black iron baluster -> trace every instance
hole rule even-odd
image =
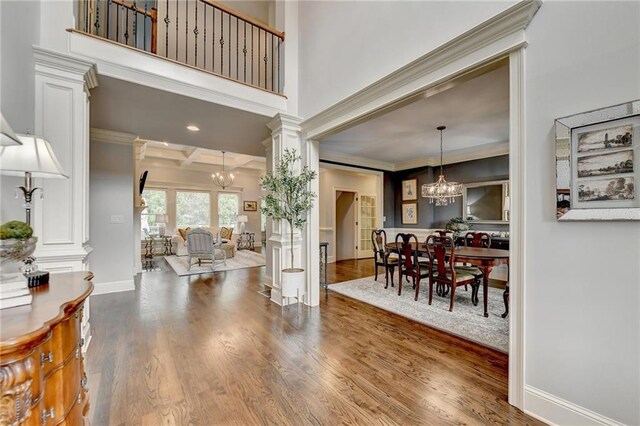
[[[207,7],[207,3],[204,3],[204,10],[203,14],[204,18],[204,38],[203,42],[204,48],[204,55],[203,53],[204,59],[204,67],[205,71],[207,69],[206,65],[206,61],[207,43],[206,44],[207,36]]]
[[[278,39],[277,52],[277,57],[278,63],[277,67],[278,71],[278,93],[281,93],[281,79],[280,60],[280,51],[282,39]]]
[[[107,0],[106,22],[106,39],[110,40],[110,24],[111,4],[111,0]]]
[[[94,25],[95,31],[95,35],[99,35],[99,30],[100,26],[99,19],[99,7],[100,3],[99,1],[95,3],[96,5],[96,16]]]
[[[179,1],[175,1],[176,7],[176,35],[174,43],[175,45],[175,60],[179,60],[178,48],[179,28]]]
[[[229,35],[228,50],[228,77],[231,77],[231,16],[232,15],[228,14],[228,31]]]
[[[128,45],[128,41],[129,35],[128,31],[129,25],[129,9],[127,8],[125,8],[126,18],[125,27],[125,31],[124,35],[125,39],[125,44]]]
[[[85,8],[84,13],[84,32],[87,33],[89,32],[89,14],[90,12],[89,7],[89,3],[87,2],[85,2],[83,3]]]
[[[264,63],[265,63],[264,67],[265,83],[264,88],[267,89],[268,83],[268,67],[267,69],[268,63],[268,53],[267,55],[268,49],[268,40],[267,33],[265,30],[265,50]]]
[[[236,80],[238,80],[239,70],[239,20],[236,16],[236,66]]]
[[[254,26],[255,25],[251,24],[251,84],[254,84],[254,66],[253,62],[254,56]]]
[[[215,24],[215,20],[216,8],[212,6],[212,62],[212,71],[215,72],[215,53],[216,43]]]
[[[271,83],[271,90],[274,91],[274,80],[275,82],[274,67],[275,62],[274,59],[274,37],[275,37],[272,33],[271,38],[271,70],[272,76]]]
[[[167,0],[165,1],[166,5],[166,12],[164,20],[165,24],[165,57],[168,57],[168,28],[170,21],[168,13],[169,13],[169,1]]]
[[[258,47],[257,62],[258,80],[257,85],[260,86],[260,60],[261,54],[260,50],[261,44],[261,30],[262,29],[258,28]]]
[[[147,50],[146,45],[147,33],[146,29],[147,31],[147,5],[145,2],[145,6],[143,20],[143,50],[145,51]]]
[[[134,1],[132,4],[132,10],[134,15],[133,20],[133,31],[134,47],[137,48],[138,46],[137,30],[138,14],[136,2]]]
[[[198,50],[197,46],[199,29],[198,31],[198,0],[196,0],[195,5],[195,26],[193,31],[195,38],[195,59],[194,65],[197,66],[198,62],[197,63]]]
[[[244,25],[244,30],[243,49],[243,57],[244,57],[243,61],[244,73],[243,81],[246,83],[246,56],[247,52],[246,41],[246,21],[243,21]]]
[[[224,52],[224,14],[222,10],[221,11],[221,37],[219,43],[220,41],[221,49],[221,61],[220,72],[223,76]]]
[[[185,13],[186,17],[185,24],[185,64],[188,64],[188,8],[189,0],[188,0],[186,1],[185,2],[185,7],[186,9]]]
[[[116,6],[116,42],[119,42],[120,38],[119,37],[119,21],[120,11],[120,7],[117,3]]]

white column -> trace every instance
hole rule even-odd
[[[142,262],[141,253],[142,249],[141,230],[141,221],[140,216],[146,206],[142,206],[142,197],[139,191],[139,180],[143,171],[141,163],[144,158],[146,149],[147,142],[140,139],[133,140],[134,169],[132,186],[133,184],[133,195],[134,199],[133,210],[133,229],[134,261],[134,269],[133,274],[135,275],[142,272]]]
[[[82,270],[87,269],[86,262],[91,249],[88,244],[89,238],[89,89],[97,86],[96,70],[92,63],[40,48],[34,46],[35,72],[35,134],[46,138],[50,143],[68,179],[39,179],[36,184],[43,189],[44,199],[37,199],[34,211],[34,231],[39,238],[35,255],[39,264],[51,272]]]
[[[97,85],[96,69],[92,63],[40,48],[34,46],[35,76],[35,134],[46,138],[50,143],[68,179],[37,179],[35,185],[43,189],[44,198],[35,200],[33,227],[38,239],[35,255],[39,266],[50,272],[78,271],[88,269],[87,257],[90,252],[89,239],[89,90]],[[83,351],[87,349],[91,337],[90,326],[90,303],[86,301],[81,329],[85,343]]]
[[[303,159],[303,163],[316,173],[316,178],[310,183],[311,191],[315,193],[317,197],[314,201],[313,207],[310,211],[304,237],[304,246],[306,254],[306,269],[307,296],[306,303],[313,307],[319,305],[320,297],[319,245],[320,241],[319,228],[320,230],[319,217],[319,191],[320,187],[319,182],[319,141],[308,140],[304,143]]]
[[[269,221],[267,225],[269,229],[268,233],[266,259],[268,265],[267,270],[267,275],[272,287],[271,300],[277,304],[281,304],[281,270],[287,268],[306,268],[307,261],[302,248],[302,235],[297,229],[294,234],[293,246],[292,247],[289,231],[289,224],[285,221]],[[268,125],[272,133],[271,141],[265,143],[267,156],[267,167],[270,171],[279,163],[279,159],[286,149],[295,149],[299,155],[305,156],[305,152],[302,148],[301,128],[299,124],[302,120],[298,117],[279,113]],[[291,265],[290,253],[293,249],[296,264]]]

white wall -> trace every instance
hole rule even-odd
[[[526,69],[526,203],[526,384],[532,386],[626,424],[640,424],[640,222],[607,222],[559,223],[555,220],[553,119],[640,98],[640,2],[545,2],[527,30]]]
[[[89,263],[90,269],[95,275],[94,283],[98,292],[101,284],[128,282],[129,287],[133,288],[133,247],[131,243],[133,232],[133,217],[131,213],[133,209],[133,148],[130,146],[96,142],[90,142],[90,245],[94,248],[89,257]],[[125,221],[121,224],[111,224],[111,215],[121,215]]]
[[[336,248],[335,199],[335,188],[357,192],[364,195],[376,195],[378,202],[378,214],[379,226],[382,226],[382,194],[381,177],[375,174],[365,173],[359,173],[322,166],[320,171],[319,192],[318,202],[320,206],[320,241],[325,241],[330,243],[328,249],[328,258],[329,262],[335,262],[336,258]]]
[[[237,169],[233,171],[235,178],[233,186],[222,191],[212,184],[211,172],[183,169],[175,167],[166,167],[166,163],[155,160],[144,160],[140,169],[149,171],[146,188],[162,188],[204,190],[211,192],[211,220],[213,226],[217,226],[217,192],[232,192],[239,194],[239,214],[246,214],[249,220],[244,230],[256,233],[256,243],[260,242],[261,229],[260,224],[260,211],[252,212],[243,212],[243,201],[258,201],[258,207],[262,193],[259,184],[260,172],[246,169],[241,170]],[[166,232],[170,235],[175,232],[175,213],[170,213],[169,222]]]
[[[33,54],[31,46],[39,41],[40,2],[10,1],[2,0],[0,6],[0,109],[15,132],[22,133],[29,131],[33,132],[35,127],[34,121],[35,103],[35,80]],[[23,201],[14,199],[14,190],[16,186],[24,184],[21,178],[0,176],[0,190],[2,197],[0,204],[0,222],[5,222],[11,220],[25,220]]]
[[[300,47],[299,52],[300,82],[299,115],[308,118],[406,64],[515,3],[511,1],[307,1],[299,2]]]

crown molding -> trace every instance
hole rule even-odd
[[[320,161],[329,161],[351,166],[370,168],[385,171],[395,171],[395,165],[389,162],[385,162],[347,154],[329,151],[320,151]]]
[[[303,120],[301,117],[283,113],[278,113],[266,126],[273,132],[279,131],[284,128],[295,131],[299,132],[302,130],[300,125]]]
[[[48,74],[44,67],[72,75],[80,76],[84,82],[87,94],[89,90],[98,86],[97,70],[94,62],[81,59],[70,55],[47,49],[34,45],[32,47],[35,65],[37,73],[44,74]],[[70,80],[77,80],[74,77]]]
[[[222,170],[222,166],[216,164],[194,163],[184,166],[180,165],[180,161],[175,159],[165,159],[157,157],[150,157],[146,156],[141,164],[141,167],[158,167],[181,171],[188,171],[206,173],[214,173]],[[266,171],[265,170],[245,167],[237,167],[233,169],[233,173],[236,174],[248,176],[259,176]]]
[[[320,139],[358,119],[362,119],[374,113],[383,107],[391,105],[399,98],[417,94],[433,83],[423,81],[429,74],[494,43],[499,44],[503,56],[514,50],[526,45],[524,31],[541,5],[541,0],[523,0],[462,34],[443,44],[419,58],[371,84],[302,122],[302,126],[307,139]]]
[[[133,146],[135,141],[139,138],[136,135],[127,133],[108,130],[97,128],[92,127],[90,130],[90,140],[95,142],[99,142],[117,144],[122,145]]]

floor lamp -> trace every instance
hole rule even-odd
[[[22,145],[0,146],[0,174],[8,176],[15,176],[24,177],[24,185],[17,188],[22,191],[26,218],[25,222],[31,227],[32,196],[37,189],[42,189],[33,186],[32,178],[67,178],[55,155],[51,146],[46,139],[30,135],[17,135]],[[35,259],[30,256],[25,260],[24,274],[27,274],[37,269],[32,264]]]

